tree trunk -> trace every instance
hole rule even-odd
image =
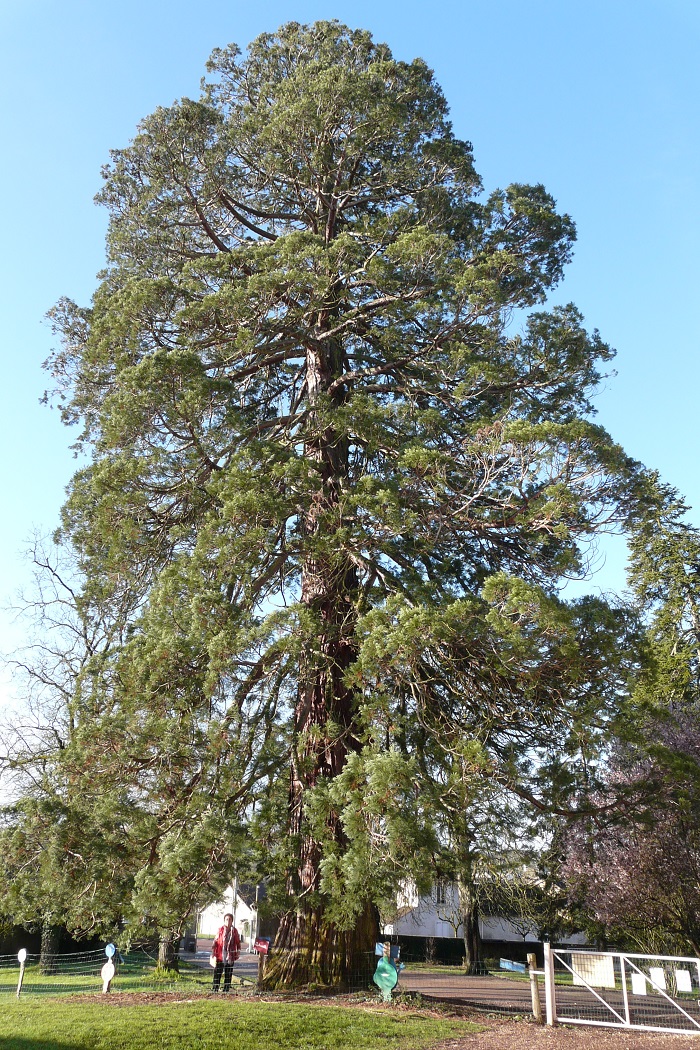
[[[480,975],[486,973],[482,958],[482,945],[479,922],[480,914],[479,902],[476,897],[471,891],[471,887],[462,879],[458,879],[458,889],[461,920],[465,953],[465,974],[470,975]]]
[[[465,974],[470,975],[478,975],[486,972],[482,959],[482,944],[479,926],[478,906],[463,915],[463,939],[465,950]]]
[[[271,955],[265,966],[265,987],[321,985],[325,987],[348,988],[372,973],[373,948],[380,932],[377,909],[368,902],[362,903],[352,930],[342,930],[324,918],[324,899],[321,889],[321,865],[324,844],[314,839],[304,813],[305,793],[323,778],[332,779],[342,771],[350,748],[359,746],[353,732],[354,698],[342,680],[355,651],[340,629],[336,611],[343,603],[341,586],[337,603],[324,603],[321,609],[322,631],[317,643],[317,657],[325,667],[314,666],[311,657],[300,668],[299,697],[295,713],[295,741],[292,760],[289,819],[289,833],[298,844],[298,863],[288,880],[288,892],[296,905],[282,917]],[[330,812],[326,820],[325,835],[343,850],[345,838],[338,814]],[[346,627],[351,610],[346,609],[341,619]],[[331,736],[328,726],[329,720],[336,726]]]
[[[303,897],[296,894],[297,907],[283,915],[270,954],[265,962],[263,986],[268,989],[284,987],[293,988],[313,986],[338,990],[350,990],[365,986],[375,967],[374,946],[379,937],[379,916],[375,906],[367,901],[350,930],[341,929],[325,918],[323,900],[315,907],[305,907]],[[318,878],[319,868],[315,865],[307,871],[315,882]]]
[[[179,937],[172,931],[166,931],[161,933],[159,944],[158,965],[159,970],[179,972]]]
[[[373,951],[379,932],[378,914],[373,905],[367,904],[351,930],[341,930],[324,920],[322,907],[313,911],[300,909],[283,916],[272,951],[265,964],[263,984],[264,988],[291,987],[305,987],[332,988],[336,990],[350,990],[365,986],[371,978],[376,962]]]
[[[361,748],[356,727],[356,698],[344,677],[356,654],[356,604],[359,587],[357,571],[340,542],[334,546],[328,528],[342,530],[342,490],[347,471],[348,445],[324,415],[323,421],[315,412],[332,380],[347,366],[339,347],[331,345],[323,352],[314,347],[307,351],[307,389],[313,422],[304,452],[319,465],[320,485],[311,499],[302,524],[308,547],[302,570],[301,599],[315,631],[300,661],[292,750],[288,831],[298,848],[296,870],[289,873],[287,890],[295,905],[282,918],[273,948],[265,967],[265,987],[316,985],[347,988],[370,964],[379,929],[377,909],[367,902],[360,902],[354,929],[341,930],[325,919],[321,881],[322,841],[315,840],[304,812],[305,794],[323,780],[333,780],[343,771],[349,751]],[[346,842],[338,814],[331,811],[327,817],[323,837],[343,849]],[[339,389],[331,400],[341,402],[346,394]]]
[[[42,923],[40,953],[40,970],[41,974],[46,976],[55,974],[57,969],[56,964],[56,959],[58,952],[60,932],[60,928],[52,922],[50,918],[45,916]]]

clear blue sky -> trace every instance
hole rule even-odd
[[[576,255],[555,301],[575,301],[590,325],[618,350],[617,377],[608,381],[599,399],[599,419],[632,455],[657,468],[694,505],[693,519],[700,524],[700,479],[696,468],[697,400],[700,375],[697,303],[700,280],[700,74],[700,4],[695,0],[407,0],[239,3],[216,0],[197,6],[189,0],[0,0],[1,187],[0,317],[3,514],[0,518],[0,603],[8,603],[29,572],[20,555],[32,530],[52,530],[72,468],[71,435],[38,400],[47,382],[40,368],[53,343],[43,314],[63,294],[87,304],[103,259],[105,216],[92,202],[109,149],[126,145],[141,117],[183,95],[195,96],[210,50],[234,41],[241,45],[284,22],[334,18],[369,30],[404,60],[421,55],[433,67],[450,103],[456,134],[473,142],[477,167],[488,190],[515,181],[542,182],[579,226]],[[7,617],[0,620],[0,650],[20,640]],[[612,558],[595,583],[621,584]]]

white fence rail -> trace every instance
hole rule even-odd
[[[599,952],[554,948],[545,943],[545,987],[547,1023],[552,1025],[558,1022],[673,1033],[700,1034],[700,958],[657,956],[618,952]]]

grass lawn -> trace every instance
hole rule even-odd
[[[417,972],[432,973],[464,974],[464,966],[455,964],[451,965],[447,964],[420,962],[408,962],[404,964],[406,972],[419,973]]]
[[[438,974],[448,974],[458,977],[465,976],[465,969],[464,965],[417,962],[407,962],[405,966],[405,973]],[[487,968],[489,976],[499,976],[529,981],[529,974],[503,970],[496,966]]]
[[[251,1046],[258,1050],[356,1050],[422,1050],[443,1040],[481,1030],[476,1025],[453,1019],[441,1019],[402,1010],[376,1010],[311,1004],[247,1002],[239,998],[184,1001],[177,999],[166,1004],[125,1005],[121,1002],[63,1001],[45,997],[16,1001],[3,997],[0,1010],[0,1050],[121,1050],[226,1050]]]

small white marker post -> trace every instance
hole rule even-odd
[[[101,970],[101,977],[103,982],[103,986],[102,990],[103,994],[109,993],[112,979],[114,978],[115,972],[114,964],[110,958],[103,966]]]
[[[116,950],[115,944],[110,943],[105,946],[105,953],[108,957],[106,962],[101,969],[101,977],[103,984],[102,993],[106,994],[110,992],[111,982],[115,975],[115,966],[113,960]]]
[[[24,976],[27,953],[26,949],[23,948],[18,951],[18,959],[20,966],[20,968],[16,996],[20,998]]]

